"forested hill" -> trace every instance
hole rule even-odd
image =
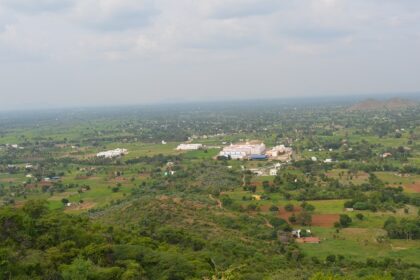
[[[308,259],[295,244],[286,245],[275,240],[275,231],[287,226],[280,221],[271,220],[272,225],[266,226],[269,222],[258,216],[235,215],[232,211],[219,209],[211,200],[194,201],[167,196],[160,196],[155,198],[139,198],[119,206],[109,208],[96,218],[90,219],[86,216],[76,216],[48,210],[44,201],[28,201],[22,209],[4,208],[0,210],[0,252],[1,262],[0,279],[264,279],[328,279],[332,267],[339,266],[348,270],[368,269],[371,276],[365,279],[392,279],[382,273],[384,269],[387,273],[396,272],[404,268],[413,269],[413,267],[389,260],[385,262],[365,263],[349,262],[344,259],[322,261],[316,258]]]

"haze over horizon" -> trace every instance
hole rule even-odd
[[[393,1],[389,0],[318,0],[296,1],[252,0],[177,1],[161,0],[0,0],[0,110],[81,106],[98,106],[223,100],[320,96],[380,95],[384,93],[420,93],[420,1],[410,0]]]

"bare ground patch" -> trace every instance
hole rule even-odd
[[[92,208],[96,206],[96,203],[92,202],[85,202],[83,203],[73,204],[65,210],[68,211],[76,211],[87,210]]]
[[[63,198],[67,198],[73,195],[78,194],[77,192],[64,192],[60,193],[56,193],[51,197],[47,200],[55,201],[53,200],[57,201],[55,200],[61,200]]]
[[[11,182],[15,182],[16,180],[16,178],[2,178],[1,180],[0,178],[0,182],[8,183]]]
[[[326,227],[333,227],[335,222],[339,221],[339,214],[313,214],[312,217],[312,221],[311,225],[313,226]],[[281,209],[279,211],[279,216],[285,220],[289,222],[288,218],[294,215],[296,216],[303,210],[299,207],[295,207],[295,209],[291,212],[285,211],[287,210]]]
[[[415,184],[412,184],[405,186],[406,189],[412,192],[419,193],[420,193],[420,182],[416,182]]]
[[[283,208],[280,208],[278,212],[278,215],[283,219],[287,221],[288,221],[289,217],[290,217],[294,214],[295,216],[299,214],[302,210],[301,207],[297,206],[295,206],[293,211],[287,211]]]
[[[314,214],[312,217],[312,226],[327,227],[333,227],[335,222],[337,222],[339,219],[339,214]]]

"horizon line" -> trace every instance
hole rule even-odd
[[[262,102],[275,101],[279,102],[282,101],[300,101],[304,100],[305,104],[310,103],[316,99],[320,99],[316,102],[311,103],[315,104],[329,98],[332,103],[336,103],[340,101],[350,101],[359,102],[368,99],[380,100],[398,98],[420,100],[420,91],[413,92],[403,92],[373,93],[347,94],[336,96],[338,95],[330,95],[326,94],[322,95],[283,96],[275,97],[260,97],[262,98],[247,97],[243,98],[239,97],[234,97],[223,99],[219,98],[213,99],[191,100],[164,100],[141,103],[127,103],[115,104],[108,103],[80,105],[58,106],[52,104],[45,106],[37,106],[21,108],[16,107],[8,108],[0,108],[0,113],[27,112],[49,111],[64,110],[100,109],[124,108],[143,107],[150,107],[176,105],[180,106],[184,105],[217,104],[224,102],[228,105],[234,103]]]

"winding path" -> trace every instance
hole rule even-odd
[[[223,207],[222,203],[219,199],[215,198],[214,198],[212,194],[209,194],[209,198],[212,200],[217,202],[218,208],[223,209]]]

